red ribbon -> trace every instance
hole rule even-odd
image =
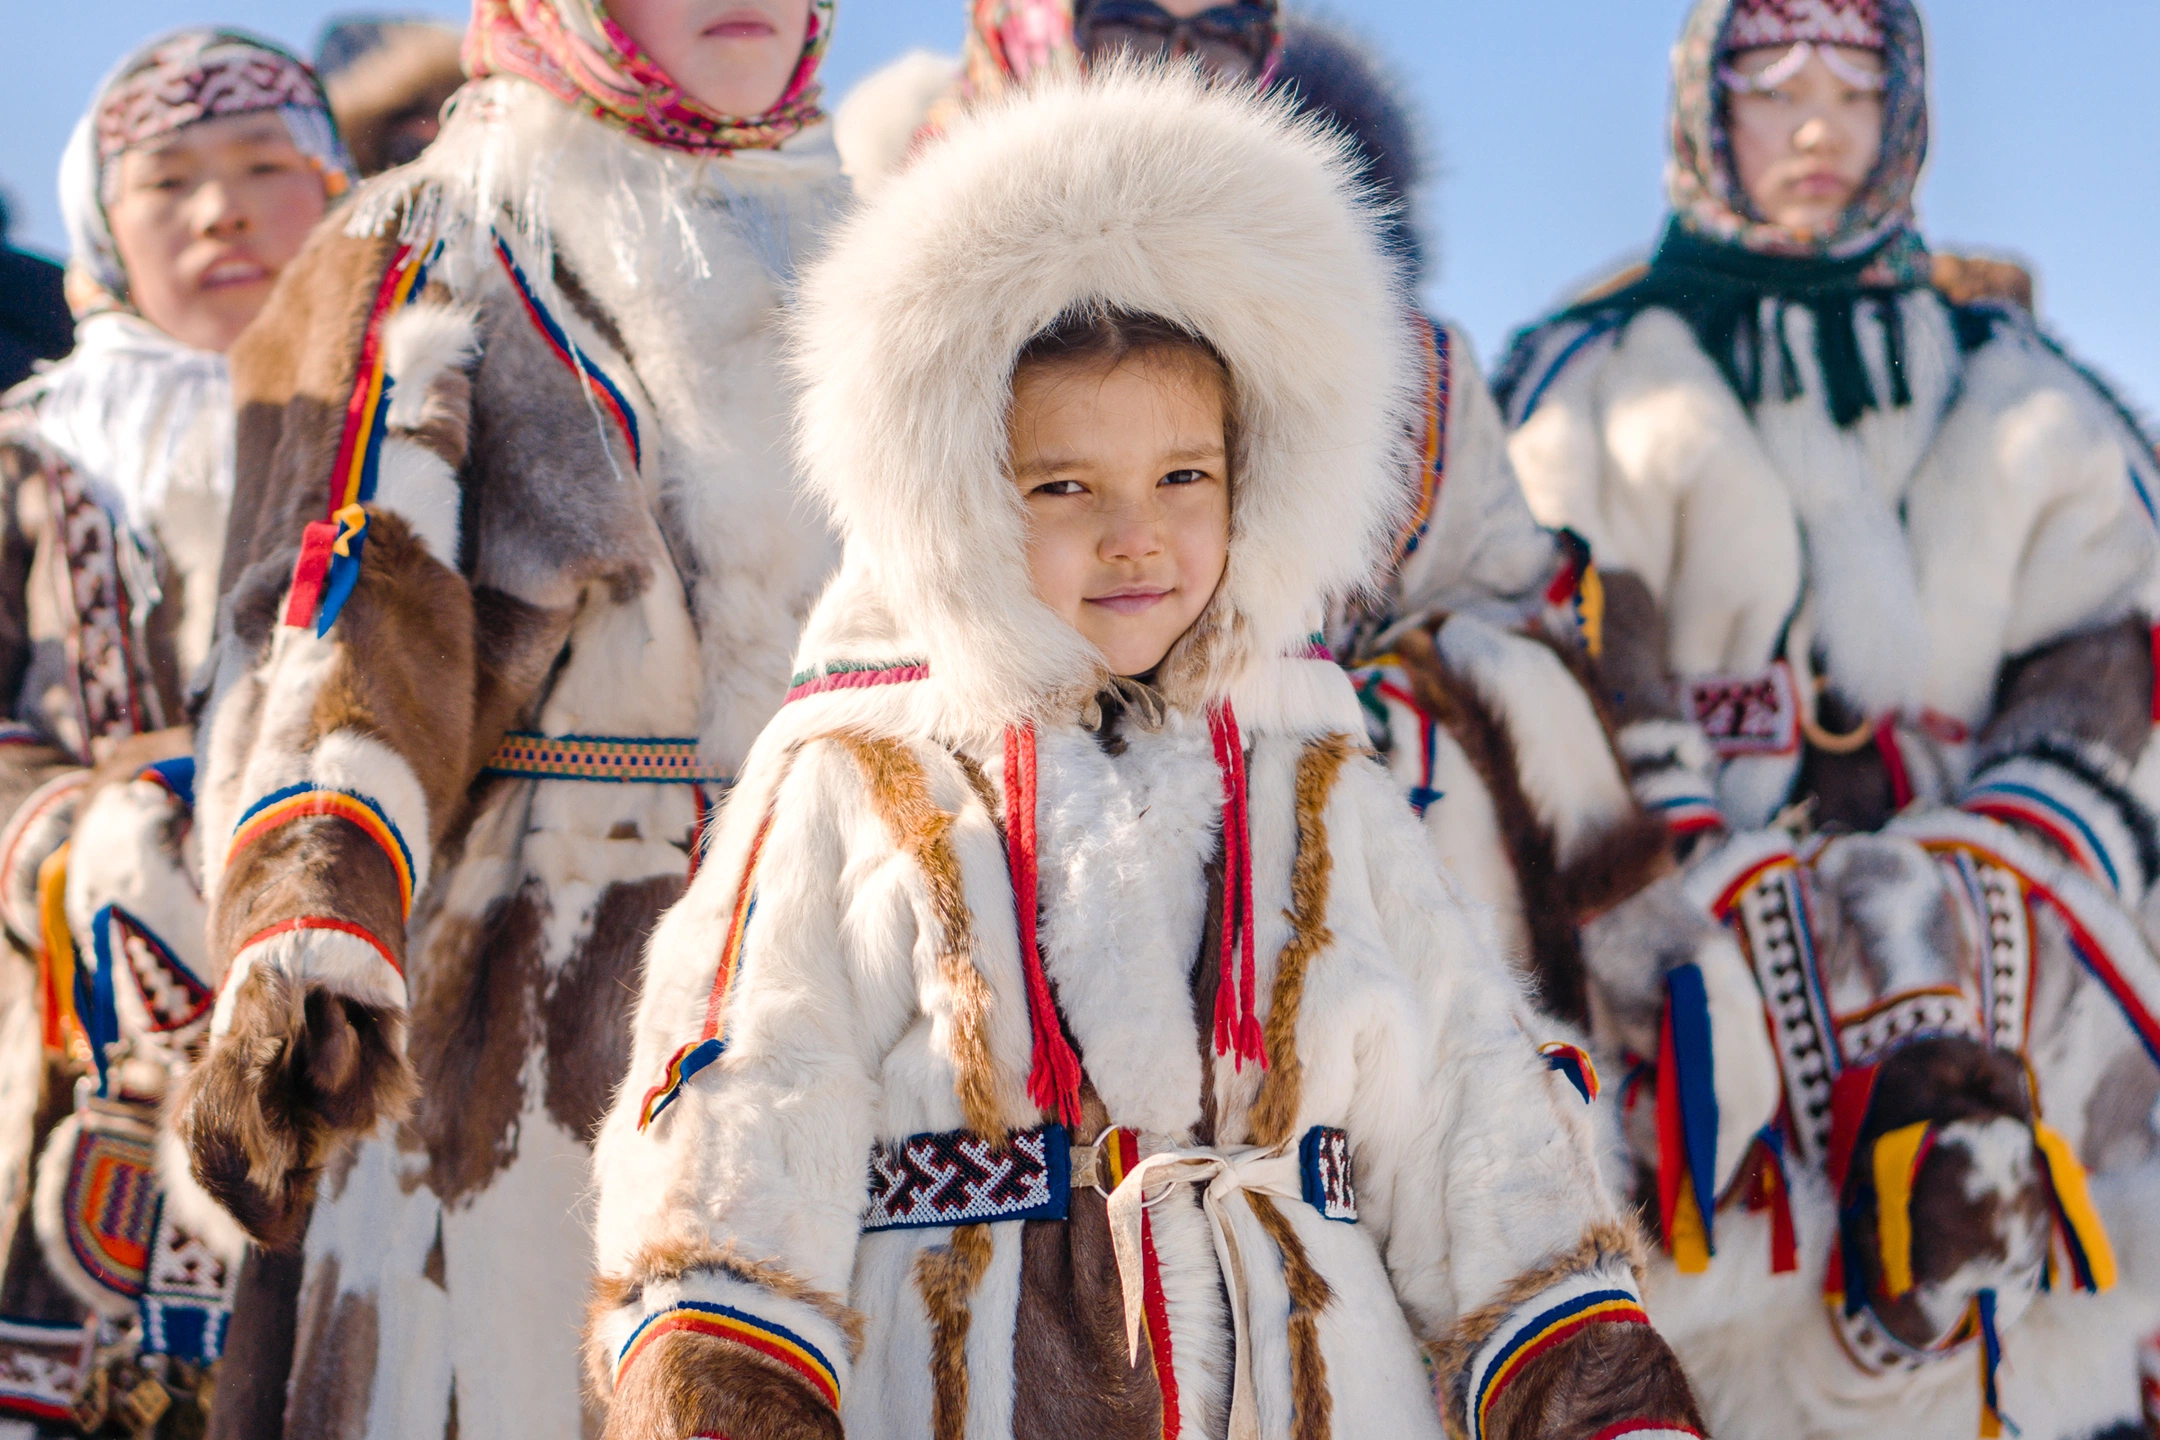
[[[1211,737],[1224,788],[1222,838],[1224,857],[1219,983],[1214,1016],[1216,1054],[1231,1056],[1237,1070],[1248,1059],[1268,1068],[1264,1037],[1257,1014],[1250,837],[1249,790],[1242,738],[1232,706],[1227,699],[1208,710]]]
[[[1026,982],[1033,1039],[1028,1095],[1041,1110],[1054,1111],[1062,1123],[1073,1128],[1080,1124],[1081,1065],[1063,1030],[1042,962],[1038,939],[1037,767],[1035,730],[1032,725],[1008,727],[1005,742],[1008,861],[1018,920],[1020,953]]]

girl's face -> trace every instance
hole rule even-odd
[[[1761,91],[1730,91],[1728,101],[1728,136],[1737,179],[1759,217],[1803,236],[1831,235],[1880,159],[1884,109],[1881,85],[1869,89],[1835,73],[1819,54],[1811,54],[1799,72]],[[1743,76],[1756,77],[1787,56],[1789,47],[1768,47],[1738,52],[1730,66]],[[1831,46],[1848,74],[1883,75],[1883,58],[1876,50]]]
[[[1035,594],[1100,650],[1115,673],[1132,677],[1152,670],[1203,612],[1225,570],[1229,535],[1229,478],[1225,426],[1227,397],[1217,369],[1191,353],[1158,349],[1131,352],[1113,365],[1032,365],[1016,375],[1009,423],[1010,471],[1031,520],[1028,555]]]
[[[762,115],[778,104],[799,63],[806,39],[811,0],[607,0],[607,11],[637,45],[686,95],[717,114],[745,118]]]
[[[118,156],[117,195],[107,207],[108,220],[134,305],[144,318],[183,343],[218,352],[226,350],[261,309],[279,272],[292,260],[327,206],[324,177],[312,160],[294,145],[283,119],[272,111],[204,119]]]

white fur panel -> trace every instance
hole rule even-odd
[[[414,441],[392,435],[383,440],[373,505],[406,519],[434,559],[453,570],[458,568],[462,491],[454,472],[434,451]]]
[[[212,718],[210,785],[198,787],[203,800],[198,822],[204,825],[205,894],[214,897],[227,859],[227,849],[240,814],[261,797],[310,777],[310,747],[315,737],[315,705],[342,650],[336,642],[316,636],[312,627],[279,626],[273,635],[268,658],[255,668],[245,698],[248,712],[236,713],[229,697]]]
[[[395,824],[411,855],[415,895],[425,887],[431,872],[430,819],[426,797],[412,768],[400,754],[378,740],[354,730],[337,730],[320,737],[309,758],[309,779],[325,787],[354,791],[375,801]]]
[[[933,671],[977,714],[1008,718],[1099,674],[1099,655],[1033,595],[1025,570],[1025,511],[1004,472],[1010,364],[1025,341],[1073,304],[1092,300],[1168,317],[1204,335],[1227,360],[1244,438],[1229,566],[1215,602],[1233,630],[1206,662],[1215,686],[1300,643],[1330,596],[1364,582],[1404,496],[1399,479],[1416,375],[1401,297],[1335,139],[1290,118],[1287,106],[1184,77],[1121,70],[1043,87],[962,119],[844,226],[804,282],[797,365],[806,387],[796,433],[811,483],[877,570],[882,591],[916,616]]]
[[[1450,666],[1468,677],[1485,704],[1504,718],[1518,758],[1518,776],[1540,819],[1553,829],[1557,862],[1567,866],[1634,810],[1632,798],[1592,701],[1557,656],[1537,642],[1513,635],[1468,616],[1453,617],[1436,635],[1437,650]]]
[[[866,199],[906,163],[934,103],[952,89],[962,70],[958,57],[913,49],[855,84],[834,113],[834,136],[843,165],[858,195]]]
[[[441,373],[469,365],[478,353],[477,319],[469,309],[425,302],[404,308],[384,322],[381,338],[387,380],[393,382],[388,417],[391,427],[410,430],[422,424],[428,388]]]
[[[216,1037],[229,1033],[239,992],[254,969],[263,966],[378,1009],[402,1011],[407,1001],[406,981],[368,940],[344,931],[313,928],[286,931],[240,949],[227,969],[212,1013],[211,1032]]]

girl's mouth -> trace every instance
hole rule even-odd
[[[218,261],[204,270],[198,283],[201,290],[215,290],[252,284],[269,278],[270,270],[259,262],[243,257],[237,257]]]
[[[1144,587],[1125,587],[1100,596],[1086,597],[1085,603],[1102,607],[1118,614],[1128,615],[1141,613],[1168,597],[1170,590]]]
[[[707,38],[750,40],[769,38],[777,34],[777,30],[766,16],[755,10],[742,9],[728,12],[700,32]]]

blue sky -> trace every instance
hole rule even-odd
[[[1681,0],[1332,0],[1323,8],[1380,41],[1422,105],[1437,165],[1423,211],[1437,238],[1436,306],[1468,325],[1489,360],[1511,331],[1572,287],[1647,246],[1660,219],[1666,53],[1686,6]],[[1935,102],[1933,162],[1921,194],[1923,227],[1938,248],[1970,247],[2024,259],[2038,271],[2044,319],[2149,413],[2160,404],[2160,103],[2155,103],[2160,7],[2154,0],[1934,0],[1930,10]],[[308,48],[324,16],[352,6],[294,0],[5,0],[0,52],[0,182],[15,201],[17,240],[56,253],[63,244],[52,180],[66,133],[104,69],[131,43],[163,27],[209,19],[246,25]],[[835,92],[908,47],[956,48],[965,0],[843,0],[828,76]],[[462,17],[461,0],[392,0],[392,7]]]

